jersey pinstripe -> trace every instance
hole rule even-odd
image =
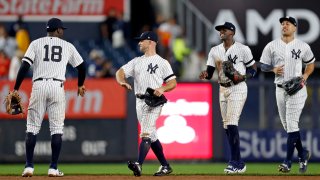
[[[283,75],[275,75],[274,84],[281,84],[284,82],[289,80],[294,77],[302,76],[302,63],[307,64],[313,63],[315,60],[314,55],[309,45],[301,40],[295,39],[289,43],[285,43],[282,39],[276,39],[267,44],[262,53],[260,60],[261,63],[267,64],[276,67],[283,65],[284,70]],[[276,87],[276,97],[278,110],[281,121],[284,128],[288,133],[293,132],[299,131],[299,121],[301,113],[307,98],[307,91],[305,87],[295,94],[291,96],[288,95],[283,88]]]
[[[57,37],[48,37],[50,36],[36,39],[31,43],[22,60],[27,62],[31,65],[33,65],[33,80],[40,78],[53,78],[63,80],[65,80],[66,68],[67,63],[71,64],[74,68],[83,62],[82,58],[74,46],[70,43],[64,40]]]
[[[232,61],[235,69],[241,74],[244,75],[246,74],[246,68],[251,66],[256,62],[253,60],[253,56],[249,47],[237,42],[236,42],[226,51],[223,43],[212,48],[211,49],[208,55],[207,65],[215,67],[218,71],[219,83],[224,83],[233,82],[228,78],[226,77],[222,69],[222,61]],[[224,129],[227,129],[227,125],[234,125],[238,126],[239,121],[242,110],[244,105],[247,98],[247,86],[245,82],[238,83],[240,84],[227,87],[220,86],[219,94],[220,94],[219,100],[220,104],[221,116],[222,116]]]
[[[65,115],[65,94],[63,84],[60,80],[65,81],[66,67],[68,63],[75,67],[81,64],[83,60],[79,53],[71,43],[57,37],[51,37],[47,36],[33,41],[28,48],[22,60],[33,66],[33,86],[28,108],[27,123],[27,132],[31,132],[34,134],[38,134],[46,111],[48,112],[49,122],[51,135],[56,134],[63,134],[63,130]]]
[[[134,85],[134,90],[136,94],[144,94],[147,87],[156,88],[160,88],[163,83],[175,78],[176,78],[168,61],[164,59],[158,55],[154,55],[149,57],[143,55],[139,57],[135,58],[123,66],[122,67],[125,73],[126,77],[126,78],[131,77],[133,77],[135,86]]]
[[[130,77],[134,77],[134,90],[136,94],[144,94],[147,88],[150,87],[154,89],[161,87],[163,83],[176,78],[170,65],[168,61],[156,54],[152,56],[144,56],[137,57],[130,61],[122,67],[124,71],[126,78]],[[154,107],[150,107],[145,103],[143,99],[136,98],[136,105],[137,117],[139,122],[141,126],[141,130],[140,137],[146,137],[150,138],[152,143],[158,139],[156,131],[156,122],[161,112],[162,106]]]
[[[301,76],[302,74],[302,63],[307,64],[313,63],[315,60],[314,55],[309,45],[301,40],[295,39],[288,44],[280,39],[269,42],[264,49],[261,57],[259,62],[266,64],[274,66],[272,67],[276,67],[284,65],[284,73],[282,76],[276,75],[274,83],[281,84],[284,82],[289,80],[294,77]]]
[[[227,78],[221,69],[221,62],[226,61],[228,60],[233,62],[234,67],[240,74],[245,75],[246,73],[246,67],[252,66],[255,62],[253,59],[253,56],[249,47],[237,42],[236,42],[226,51],[223,44],[223,43],[212,48],[211,49],[208,56],[207,64],[208,66],[212,66],[217,68],[219,73],[219,82],[223,83],[230,82],[231,80]],[[215,67],[218,66],[220,67]]]

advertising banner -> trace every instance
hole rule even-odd
[[[26,21],[43,21],[53,16],[63,18],[66,22],[67,20],[74,21],[100,21],[104,19],[112,7],[120,12],[123,12],[124,6],[124,0],[0,0],[0,12],[1,20],[16,20],[16,16],[23,14]]]
[[[320,56],[318,49],[320,48],[320,43],[319,39],[320,35],[320,12],[318,6],[315,6],[316,1],[305,1],[302,3],[298,0],[285,1],[273,0],[264,1],[250,0],[226,0],[222,1],[218,0],[190,0],[196,7],[214,26],[219,25],[227,21],[232,22],[236,27],[235,39],[249,46],[251,49],[255,60],[259,60],[264,47],[272,40],[281,37],[281,28],[279,18],[288,15],[296,18],[298,24],[296,33],[295,34],[296,38],[306,42],[310,45],[316,57]],[[210,43],[214,45],[221,43],[218,32],[212,26],[212,35],[209,39]]]
[[[210,159],[213,157],[212,146],[213,133],[212,124],[212,85],[209,83],[179,83],[177,87],[172,91],[165,94],[168,100],[168,101],[163,108],[160,117],[157,121],[157,129],[158,137],[163,147],[165,155],[169,159]],[[156,159],[156,158],[151,149],[146,159]]]
[[[86,89],[87,89],[86,94],[84,97],[77,96],[77,79],[68,79],[64,84],[66,99],[66,119],[102,119],[111,118],[124,119],[126,116],[126,93],[125,89],[118,85],[114,79],[87,79],[85,83]],[[19,93],[22,99],[23,106],[24,106],[27,114],[27,109],[32,87],[32,83],[31,79],[25,79],[22,84],[19,90]],[[2,102],[7,94],[13,89],[14,83],[6,80],[0,80],[0,102]],[[5,107],[3,103],[0,103],[0,120],[11,119],[22,119],[21,115],[14,116],[6,114]],[[27,115],[25,113],[25,118]]]
[[[125,142],[124,132],[122,133],[124,121],[112,120],[107,121],[95,120],[84,120],[80,121],[71,120],[65,121],[64,132],[62,139],[63,140],[61,152],[59,160],[61,162],[84,162],[92,161],[96,162],[110,160],[121,160],[125,155],[125,151],[121,142]],[[23,162],[25,158],[25,136],[26,126],[25,121],[0,121],[0,162]],[[40,132],[37,136],[37,143],[35,147],[34,153],[35,163],[44,162],[49,163],[51,158],[51,138],[49,128],[49,124],[47,120],[44,120]]]
[[[287,135],[284,130],[272,130],[267,130],[239,130],[240,136],[240,143],[241,155],[244,161],[260,161],[258,162],[267,161],[277,161],[281,162],[286,158],[286,153]],[[302,143],[305,148],[311,152],[312,156],[310,161],[320,161],[320,132],[317,130],[302,130],[301,135]],[[296,148],[293,161],[298,161]],[[228,160],[229,154],[227,149],[225,152],[225,156]],[[224,141],[225,147],[227,147],[227,141]]]

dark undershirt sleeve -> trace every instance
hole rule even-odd
[[[83,86],[85,80],[86,74],[86,67],[84,62],[82,63],[76,67],[78,71],[78,84],[79,88],[81,86]]]
[[[30,67],[30,64],[25,61],[22,61],[22,63],[18,72],[16,81],[14,86],[14,90],[19,90],[20,86],[26,75],[27,74]]]
[[[215,67],[211,66],[207,66],[207,70],[206,70],[208,74],[209,75],[205,78],[209,80],[212,78],[212,77],[215,70]]]

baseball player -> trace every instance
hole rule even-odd
[[[142,140],[140,144],[138,162],[128,161],[128,166],[130,170],[132,170],[135,176],[141,176],[142,165],[147,154],[150,148],[150,146],[161,164],[160,168],[153,176],[161,176],[170,174],[172,170],[164,155],[162,146],[157,136],[156,129],[156,121],[160,115],[162,106],[152,107],[148,106],[143,99],[140,99],[148,87],[155,89],[154,95],[160,96],[165,92],[173,90],[176,86],[176,78],[168,61],[159,56],[156,52],[156,47],[158,40],[157,35],[151,31],[143,32],[138,38],[140,51],[144,53],[144,55],[133,59],[119,69],[116,73],[116,78],[118,83],[125,88],[132,91],[131,85],[126,82],[126,78],[133,77],[134,81],[134,91],[136,95],[136,107],[137,115],[141,128],[141,132],[140,136]],[[164,81],[166,85],[163,85]]]
[[[61,147],[63,130],[65,115],[65,98],[64,85],[67,62],[78,69],[78,95],[84,96],[86,90],[84,84],[86,69],[84,61],[72,44],[62,39],[65,28],[61,20],[56,18],[52,18],[47,23],[47,36],[33,41],[28,48],[22,60],[22,64],[19,70],[14,87],[14,91],[18,91],[21,84],[30,67],[33,66],[33,79],[32,91],[28,107],[27,126],[25,142],[26,154],[26,161],[25,168],[22,174],[23,177],[31,177],[34,172],[33,156],[37,138],[37,134],[39,133],[44,115],[46,110],[48,113],[51,136],[51,140],[52,156],[50,166],[48,172],[48,176],[53,177],[60,177],[64,175],[61,171],[58,170],[57,165]]]
[[[220,32],[220,38],[222,43],[212,48],[211,49],[208,55],[207,66],[207,70],[200,73],[199,77],[201,80],[206,79],[211,79],[216,68],[218,71],[218,81],[220,85],[220,108],[223,121],[223,126],[225,130],[231,151],[231,158],[227,166],[224,170],[225,173],[244,173],[246,170],[246,164],[241,160],[238,126],[240,116],[247,97],[247,87],[245,80],[256,75],[256,65],[249,47],[234,41],[234,37],[236,30],[235,26],[231,22],[226,22],[222,25],[215,26],[215,29]],[[226,73],[223,69],[223,65],[225,61],[231,61],[234,67],[240,75],[237,80],[231,79],[225,75]]]
[[[305,86],[295,94],[290,96],[285,91],[281,84],[297,76],[302,76],[305,82],[314,70],[314,66],[315,58],[309,45],[295,38],[294,34],[297,30],[297,23],[295,18],[287,16],[280,18],[282,36],[278,39],[274,40],[267,44],[262,53],[260,61],[261,63],[261,70],[267,72],[273,72],[275,75],[274,83],[276,84],[276,97],[279,114],[284,130],[288,133],[287,142],[287,156],[283,163],[279,165],[279,172],[290,172],[291,168],[291,162],[295,148],[297,149],[299,158],[299,172],[302,173],[306,172],[307,168],[307,164],[311,154],[309,151],[303,148],[301,141],[299,129],[299,119],[307,97],[307,91]],[[304,72],[302,74],[302,62],[306,65]]]

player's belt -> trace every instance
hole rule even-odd
[[[136,94],[136,98],[143,99],[145,99],[145,95],[143,94]]]
[[[281,84],[276,84],[277,87],[282,88],[283,88],[283,85]]]
[[[233,85],[236,85],[232,82],[229,82],[225,83],[218,83],[222,86],[225,87],[229,87]]]
[[[53,81],[57,81],[62,82],[64,81],[59,79],[53,78],[38,78],[33,81],[33,82],[45,80],[48,80],[52,79]]]

